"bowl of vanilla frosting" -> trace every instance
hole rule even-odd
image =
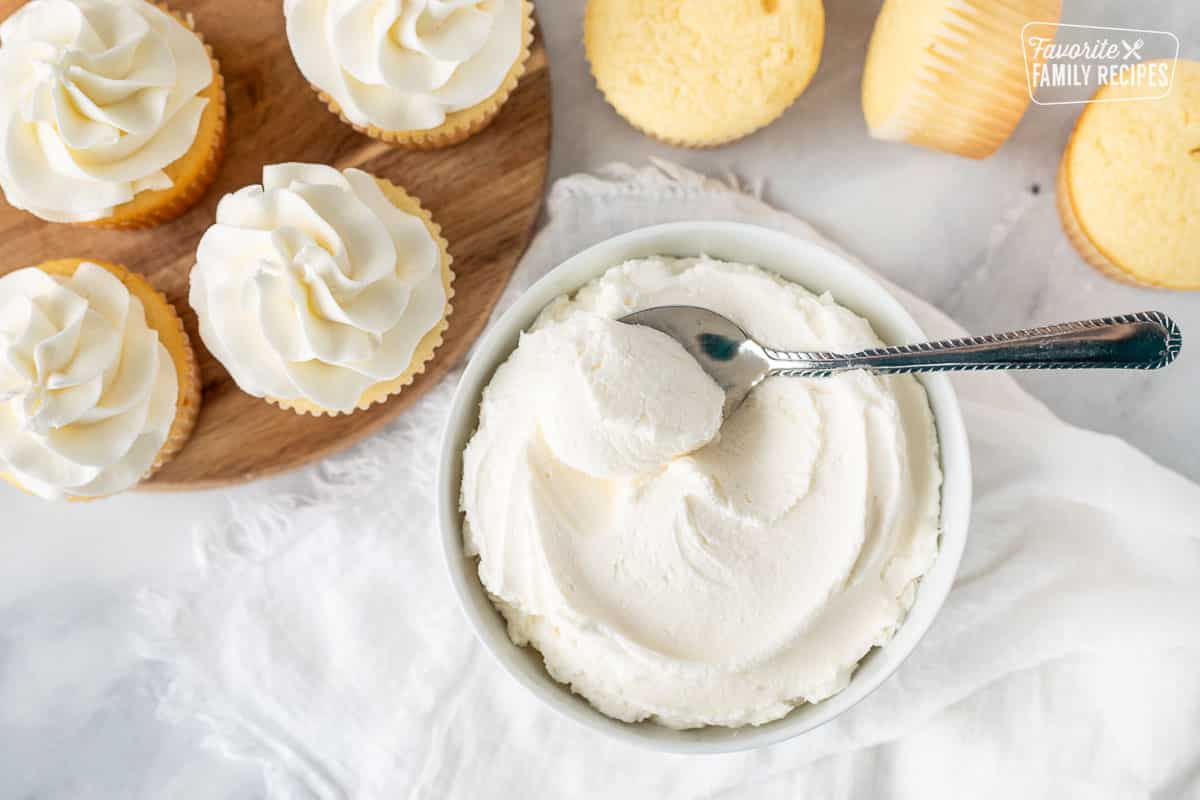
[[[698,221],[645,228],[599,243],[565,262],[532,286],[482,337],[457,389],[445,434],[438,486],[439,522],[451,580],[477,636],[507,672],[551,707],[585,725],[641,746],[680,752],[721,752],[763,746],[804,733],[844,713],[894,673],[929,628],[949,591],[965,544],[970,500],[970,467],[965,431],[951,383],[941,374],[878,376],[856,371],[819,379],[769,377],[723,420],[723,392],[677,342],[654,329],[618,321],[635,310],[668,305],[701,306],[727,316],[758,341],[778,349],[847,352],[927,338],[889,290],[845,257],[820,244],[756,226]]]

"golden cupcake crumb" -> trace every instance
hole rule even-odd
[[[1200,116],[1200,62],[1178,59],[1169,94],[1161,99],[1129,99],[1145,92],[1136,86],[1101,86],[1092,100],[1081,113],[1059,166],[1057,203],[1065,232],[1085,261],[1112,278],[1141,286],[1200,290]]]
[[[668,144],[691,147],[717,146],[743,137],[777,119],[807,87],[818,67],[824,35],[824,12],[821,0],[713,0],[685,3],[668,0],[589,0],[585,14],[584,45],[597,85],[613,108],[639,131]]]

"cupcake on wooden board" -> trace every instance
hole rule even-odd
[[[413,149],[433,149],[459,143],[484,128],[495,118],[522,76],[532,45],[532,4],[527,0],[347,0],[284,0],[289,45],[298,67],[324,103],[348,124],[368,136]]]
[[[1061,0],[885,0],[871,37],[862,84],[862,106],[871,135],[878,139],[903,142],[976,159],[990,155],[1011,135],[1030,102],[1021,35],[1022,26],[1031,21],[1056,23],[1061,13]]]
[[[613,108],[634,127],[653,138],[680,147],[712,147],[741,138],[777,119],[809,85],[820,59],[824,33],[824,12],[821,0],[707,0],[685,3],[672,0],[587,0],[583,43],[598,87]]]
[[[1146,94],[1144,87],[1103,85],[1081,114],[1060,164],[1057,185],[1057,203],[1065,232],[1082,257],[1104,274],[1125,282],[1148,287],[1200,290],[1200,62],[1181,59],[1165,64],[1175,72],[1169,93],[1161,99],[1126,99]]]
[[[217,207],[217,221],[202,237],[191,276],[190,301],[197,314],[202,341],[244,391],[301,414],[332,415],[362,410],[404,389],[431,359],[448,325],[453,276],[447,246],[429,213],[399,187],[359,170],[308,164],[281,164],[264,167],[263,182],[224,196]]]
[[[127,490],[162,465],[182,447],[192,430],[201,402],[199,371],[189,342],[173,306],[142,277],[112,263],[71,257],[21,269],[0,276],[0,477],[22,489],[48,499],[90,499]]]
[[[9,203],[50,221],[135,229],[174,219],[198,201],[215,176],[223,148],[225,129],[225,98],[218,64],[189,21],[142,0],[31,0],[0,25],[0,185]]]

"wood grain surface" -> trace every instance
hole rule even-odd
[[[227,154],[214,185],[196,207],[176,221],[143,231],[109,231],[45,222],[0,202],[0,273],[59,257],[88,256],[118,262],[144,275],[173,302],[183,318],[202,366],[205,398],[192,440],[142,488],[149,489],[207,488],[246,481],[299,466],[350,445],[387,423],[445,376],[477,338],[527,244],[540,209],[548,163],[551,124],[549,71],[539,34],[521,84],[490,127],[460,145],[433,152],[403,151],[356,133],[327,110],[302,77],[291,56],[286,39],[281,0],[173,0],[172,9],[193,15],[196,28],[212,46],[226,81],[229,120]],[[261,180],[262,165],[288,161],[327,163],[340,168],[357,167],[401,185],[429,208],[448,241],[456,275],[454,309],[443,345],[415,382],[385,403],[347,416],[316,418],[297,415],[242,393],[199,341],[195,316],[187,302],[188,276],[200,236],[214,220],[215,206],[222,195]],[[19,0],[0,0],[0,17],[6,17],[22,4]]]

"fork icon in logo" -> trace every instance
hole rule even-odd
[[[1121,44],[1125,51],[1123,57],[1124,61],[1129,61],[1131,58],[1138,61],[1142,60],[1140,51],[1144,45],[1144,40],[1140,38],[1131,43],[1123,39],[1121,40]]]

